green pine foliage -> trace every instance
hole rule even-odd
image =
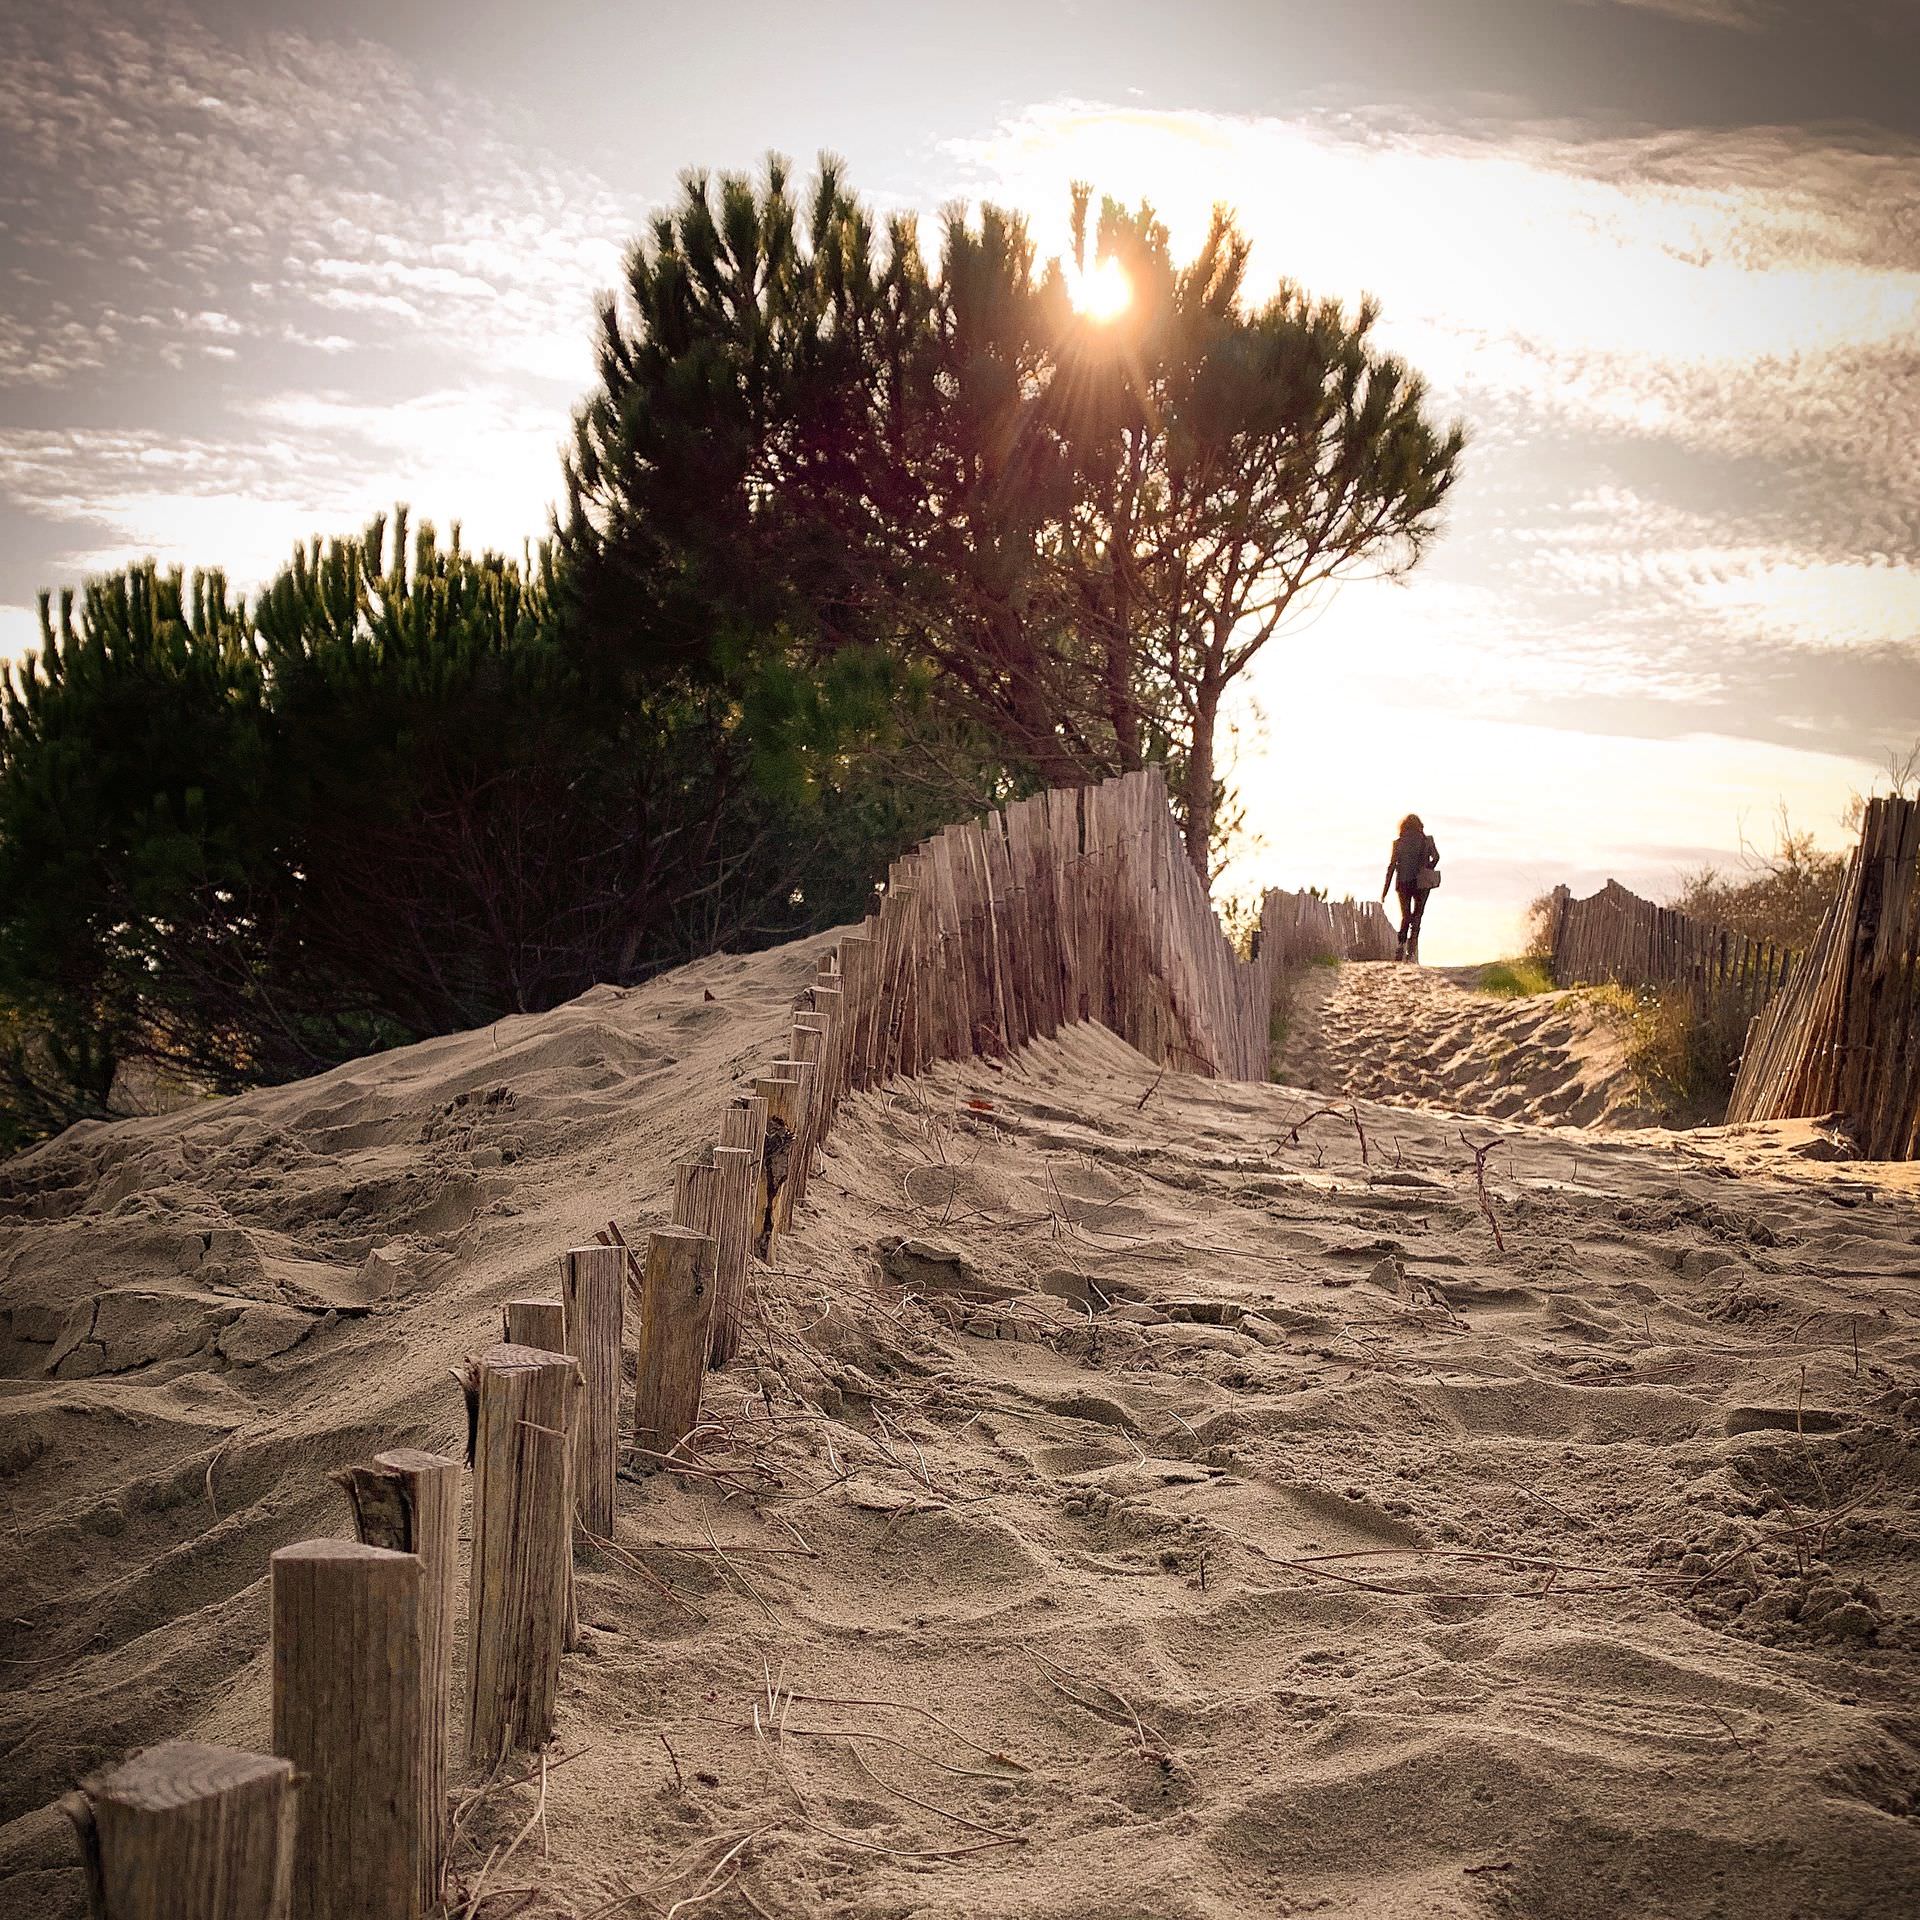
[[[243,608],[230,600],[220,574],[162,574],[150,563],[89,582],[79,602],[63,594],[57,616],[43,596],[41,652],[0,675],[0,1064],[15,1093],[0,1097],[0,1138],[44,1130],[50,1120],[106,1113],[118,1069],[145,1027],[178,1012],[167,956],[182,942],[222,944],[241,934],[248,877],[270,858],[276,823],[261,805],[269,763],[262,661]]]
[[[128,1078],[160,1075],[215,1092],[296,1077],[368,1051],[553,1005],[602,980],[630,981],[720,945],[751,946],[861,915],[887,859],[935,824],[887,759],[925,697],[872,648],[843,649],[809,670],[804,652],[766,646],[749,675],[714,666],[608,677],[549,547],[515,561],[408,530],[404,510],[353,539],[305,545],[249,609],[215,576],[163,575],[149,563],[97,580],[46,618],[41,652],[0,680],[0,1151],[115,1109]],[[984,791],[994,773],[929,729],[916,751],[942,744],[958,779]]]

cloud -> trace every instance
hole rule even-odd
[[[557,423],[553,410],[508,387],[435,389],[395,404],[376,404],[343,392],[288,392],[247,405],[241,430],[218,439],[178,438],[144,430],[0,430],[0,504],[68,526],[74,538],[55,563],[68,576],[115,568],[136,554],[186,568],[220,565],[243,591],[255,588],[285,563],[294,545],[313,536],[354,534],[373,515],[402,500],[445,529],[458,520],[466,545],[514,551],[541,533],[558,480]]]
[[[947,152],[946,190],[992,195],[1029,210],[1044,246],[1062,245],[1069,180],[1156,204],[1187,250],[1219,197],[1234,201],[1253,239],[1257,290],[1287,274],[1324,293],[1381,296],[1383,339],[1428,375],[1438,409],[1466,416],[1473,435],[1446,536],[1406,588],[1350,586],[1263,665],[1256,690],[1283,738],[1307,711],[1332,738],[1362,736],[1382,713],[1442,738],[1459,723],[1565,727],[1665,743],[1705,730],[1845,752],[1920,730],[1913,623],[1920,536],[1920,149],[1865,129],[1694,131],[1370,110],[1259,117],[1064,100],[1033,105]],[[0,25],[0,382],[43,427],[0,432],[0,508],[34,529],[33,577],[0,582],[0,596],[23,603],[49,563],[74,573],[146,552],[258,582],[313,532],[347,532],[398,498],[481,544],[514,545],[543,526],[570,402],[591,378],[591,311],[643,209],[556,158],[505,109],[444,84],[379,46],[262,30],[230,45],[177,8],[83,4]]]
[[[1697,583],[1693,596],[1703,609],[1789,643],[1822,645],[1838,648],[1897,646],[1915,649],[1915,670],[1920,673],[1920,570],[1868,563],[1809,563],[1790,555],[1756,555],[1743,566],[1731,569],[1722,562]]]
[[[1784,10],[1777,0],[1602,0],[1602,3],[1649,11],[1698,24],[1746,30],[1756,30],[1779,18]]]
[[[0,664],[22,657],[37,650],[40,644],[38,608],[12,605],[0,605]]]
[[[1506,568],[1516,582],[1524,575],[1538,587],[1609,595],[1658,595],[1686,620],[1716,617],[1729,629],[1823,649],[1890,645],[1920,648],[1920,569],[1857,544],[1843,557],[1825,557],[1805,543],[1775,544],[1744,537],[1738,516],[1684,510],[1616,486],[1594,488],[1563,509],[1542,511],[1535,525],[1513,531],[1521,553]]]
[[[222,565],[241,583],[256,584],[312,533],[349,533],[399,498],[444,524],[458,516],[470,543],[515,548],[544,529],[572,404],[591,379],[594,295],[612,281],[641,211],[591,175],[557,161],[507,110],[422,74],[396,54],[370,43],[264,30],[226,41],[178,5],[84,0],[34,17],[0,13],[0,388],[18,398],[0,435],[0,532],[32,544],[10,554],[0,597],[23,603],[42,584],[151,554],[170,565]]]
[[[0,32],[0,207],[7,318],[0,326],[0,385],[69,386],[103,372],[179,363],[178,342],[212,332],[237,356],[265,358],[304,338],[339,353],[346,337],[331,317],[351,312],[359,345],[445,348],[494,377],[511,374],[582,384],[589,376],[594,291],[611,282],[638,212],[593,177],[559,163],[498,107],[420,78],[395,54],[366,42],[330,42],[279,30],[230,45],[172,5],[111,9],[83,1],[32,15],[9,9]]]
[[[1912,28],[1911,0],[1575,0],[1575,4],[1604,6],[1657,14],[1694,25],[1724,28],[1757,37],[1781,30],[1812,31],[1825,38],[1850,28],[1877,37],[1893,37]]]

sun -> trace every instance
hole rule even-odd
[[[1118,318],[1131,303],[1133,291],[1130,279],[1120,261],[1112,255],[1105,255],[1087,269],[1069,269],[1067,276],[1068,295],[1075,310],[1084,317],[1098,323],[1108,323]]]

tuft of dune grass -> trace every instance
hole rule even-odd
[[[1526,956],[1495,962],[1483,968],[1475,985],[1475,991],[1501,998],[1524,998],[1554,990],[1555,984],[1549,962],[1539,957]]]
[[[1677,988],[1633,988],[1610,983],[1580,989],[1580,997],[1613,1020],[1623,1040],[1625,1060],[1645,1099],[1666,1124],[1684,1127],[1723,1121],[1745,1036],[1746,1010],[1732,995],[1695,996]]]

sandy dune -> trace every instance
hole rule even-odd
[[[1556,992],[1520,999],[1502,999],[1469,990],[1480,968],[1432,969],[1383,961],[1306,969],[1294,984],[1292,1017],[1282,1056],[1284,1078],[1303,1087],[1397,1104],[1604,1128],[1646,1125],[1653,1119],[1625,1062],[1618,1033],[1603,1013],[1578,992]]]
[[[568,1664],[542,1823],[530,1782],[474,1802],[461,1829],[462,1901],[482,1915],[699,1915],[1006,1916],[1910,1914],[1920,1877],[1920,1214],[1908,1179],[1809,1158],[1809,1129],[1664,1139],[1486,1121],[1489,1224],[1455,1117],[1361,1097],[1358,1129],[1303,1090],[1163,1077],[1104,1031],[1078,1028],[997,1071],[980,1063],[851,1103],[797,1233],[762,1276],[752,1354],[712,1382],[706,1473],[621,1484],[620,1555],[581,1560],[582,1649]],[[683,973],[194,1113],[82,1132],[0,1171],[8,1606],[0,1915],[77,1914],[80,1890],[48,1801],[86,1767],[171,1732],[258,1744],[265,1737],[264,1564],[272,1546],[346,1523],[324,1469],[385,1443],[455,1444],[463,1416],[447,1369],[494,1335],[499,1300],[546,1285],[562,1246],[662,1216],[674,1157],[706,1139],[734,1081],[766,1059],[815,946]],[[1410,970],[1348,968],[1330,982],[1317,1045],[1350,1084],[1369,1059],[1365,1007],[1446,988]],[[1380,1092],[1439,1099],[1444,1065],[1417,1074],[1376,1039]],[[1538,1003],[1528,1045],[1580,1051]]]

